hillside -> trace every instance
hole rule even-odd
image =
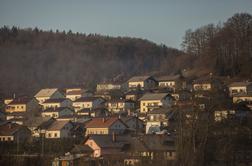
[[[119,37],[115,38],[93,34],[73,34],[70,30],[68,33],[62,32],[43,31],[38,29],[19,29],[15,27],[10,28],[6,27],[1,27],[0,32],[0,93],[7,95],[14,93],[21,93],[32,94],[40,88],[49,87],[62,87],[78,85],[83,85],[87,87],[92,87],[97,82],[115,79],[115,81],[124,81],[133,75],[140,74],[144,74],[162,71],[164,73],[177,72],[179,68],[174,63],[175,58],[183,53],[175,49],[169,48],[163,45],[157,45],[149,41],[135,38],[123,38]]]

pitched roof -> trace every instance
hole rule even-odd
[[[229,85],[229,87],[234,87],[247,86],[252,85],[252,82],[244,81],[242,82],[234,82]]]
[[[60,103],[66,101],[64,100],[68,100],[70,99],[63,98],[60,98],[56,99],[48,99],[42,103]]]
[[[46,89],[42,89],[34,96],[37,97],[49,97],[53,95],[58,89],[56,88],[50,88],[52,89],[47,88]]]
[[[24,97],[25,98],[16,98],[11,101],[8,105],[13,105],[22,104],[26,104],[32,100],[32,98],[28,98]]]
[[[139,100],[160,100],[164,98],[168,95],[170,94],[168,93],[147,93],[143,95]]]
[[[121,136],[115,135],[116,139],[117,140],[113,141],[113,135],[90,135],[89,139],[94,140],[97,145],[102,148],[121,148],[126,145],[129,144],[127,140],[128,136]]]
[[[180,75],[169,75],[167,76],[161,76],[156,78],[158,82],[159,81],[172,81],[176,80],[180,78]]]
[[[83,93],[83,91],[81,90],[70,90],[72,91],[68,91],[67,90],[66,95],[82,95]]]
[[[17,123],[6,122],[8,123],[5,123],[1,125],[0,126],[0,135],[3,136],[8,136],[12,135],[16,132],[24,127],[24,126],[16,124]]]
[[[52,119],[51,117],[32,117],[34,118],[30,118],[29,120],[24,121],[24,125],[28,126],[29,127],[37,127],[45,122],[46,122]]]
[[[71,153],[75,154],[86,153],[93,152],[93,151],[89,146],[85,145],[74,145],[73,149],[71,149]]]
[[[53,122],[47,129],[49,131],[61,130],[66,124],[70,123],[70,121],[68,120],[63,120],[57,121],[57,120]]]
[[[127,127],[127,125],[121,120],[117,117],[111,117],[107,118],[94,118],[88,122],[87,121],[86,128],[107,128],[114,124],[115,122],[119,121]]]
[[[131,78],[127,81],[130,82],[136,82],[145,81],[147,79],[151,78],[151,76],[135,76]]]
[[[99,97],[82,97],[78,99],[73,102],[91,102],[98,99],[103,99]]]
[[[42,110],[42,114],[44,112],[59,112],[66,109],[71,110],[73,110],[71,108],[67,107],[59,107],[55,108],[48,108],[43,111]]]

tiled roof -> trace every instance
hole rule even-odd
[[[135,76],[131,78],[127,81],[130,82],[136,82],[145,81],[147,79],[151,78],[151,76]]]
[[[160,100],[167,96],[168,95],[170,94],[168,93],[147,93],[143,95],[139,100]]]
[[[166,76],[162,76],[155,78],[159,81],[172,81],[176,80],[180,78],[180,75],[170,75]]]
[[[125,125],[124,122],[117,117],[110,117],[108,118],[94,118],[86,124],[86,128],[107,128],[109,127],[117,121],[119,121],[127,127],[126,123]]]
[[[7,105],[13,105],[22,104],[26,104],[32,100],[32,98],[14,98],[16,99],[12,99],[14,100],[12,101]]]
[[[73,102],[91,102],[98,99],[102,99],[99,97],[82,97],[78,99]]]
[[[55,121],[49,126],[47,130],[50,131],[60,130],[67,124],[71,122],[68,120],[63,120],[57,121],[58,120]]]
[[[58,107],[56,108],[48,108],[43,111],[42,110],[42,114],[44,112],[59,112],[66,109],[73,110],[71,108],[67,107]]]
[[[0,126],[0,135],[3,136],[8,136],[12,135],[16,132],[23,127],[24,127],[24,126],[16,124],[17,123],[6,122],[8,123],[5,123],[1,125]]]
[[[83,94],[82,90],[72,90],[70,91],[69,91],[65,94],[68,95],[82,95]]]
[[[29,120],[24,121],[24,125],[28,126],[29,127],[37,127],[45,122],[49,121],[49,120],[53,118],[49,117],[32,117],[34,118],[30,118]]]
[[[244,81],[242,82],[234,82],[229,85],[229,87],[236,87],[245,86],[252,85],[252,82]]]
[[[52,89],[47,88],[46,89],[42,89],[34,96],[37,97],[49,97],[53,95],[58,89],[56,88],[50,88]]]
[[[59,98],[57,99],[48,99],[43,103],[60,103],[66,101],[64,100],[68,100],[70,99],[63,98]]]
[[[115,135],[116,139],[117,140],[113,141],[113,135],[91,135],[89,138],[89,139],[94,140],[97,145],[102,148],[121,148],[126,145],[129,144],[127,140],[128,137],[126,136],[121,136]]]

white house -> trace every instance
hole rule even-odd
[[[39,104],[41,104],[45,101],[49,99],[65,98],[64,97],[64,95],[62,93],[61,94],[57,88],[50,88],[52,89],[47,88],[45,89],[41,89],[35,96],[35,97],[39,102]]]

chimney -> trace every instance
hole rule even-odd
[[[114,131],[112,134],[112,141],[115,142],[116,142],[116,135]]]

